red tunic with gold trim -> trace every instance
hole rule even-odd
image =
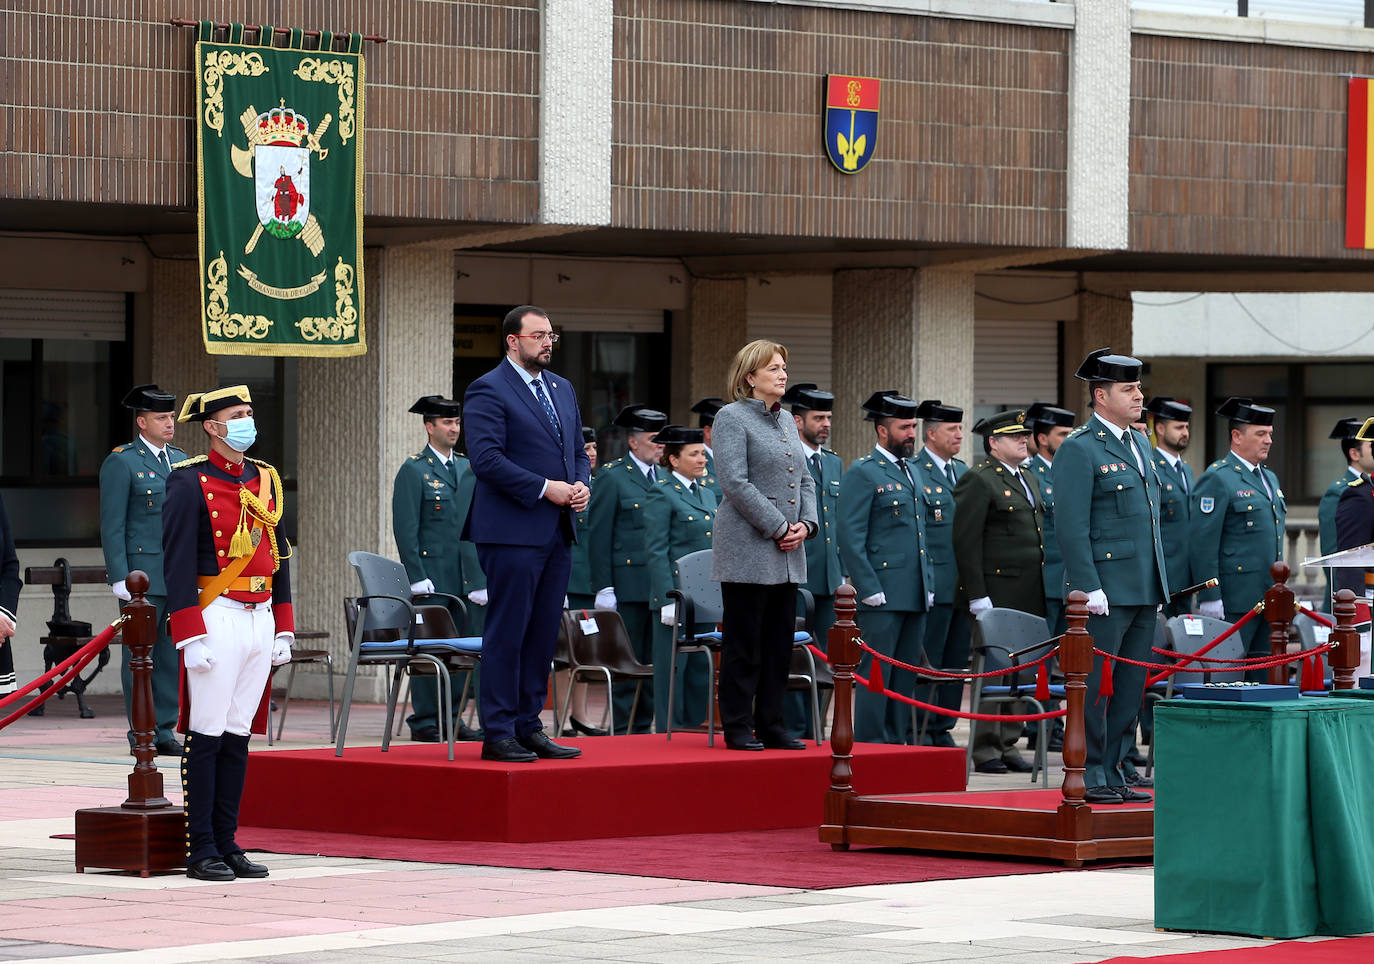
[[[168,478],[163,510],[163,562],[167,588],[170,635],[176,645],[206,634],[200,603],[201,588],[246,551],[252,552],[246,565],[222,595],[247,605],[271,602],[276,633],[294,632],[287,546],[275,529],[283,507],[279,479],[268,464],[247,458],[237,465],[215,453],[179,463]],[[265,732],[268,701],[265,693],[252,732]],[[189,699],[183,673],[181,723],[186,726]]]

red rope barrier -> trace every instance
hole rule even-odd
[[[55,695],[82,671],[99,653],[114,635],[113,629],[109,629],[109,634],[100,647],[86,654],[78,663],[74,665],[50,688],[36,695],[27,703],[9,715],[0,720],[0,731],[20,719]],[[90,643],[80,651],[85,652]]]
[[[35,690],[61,675],[72,665],[79,660],[89,663],[89,656],[95,655],[111,641],[117,629],[124,621],[124,616],[121,617],[73,654],[44,674],[15,691],[0,698],[0,709],[19,701],[20,697]]]
[[[1263,609],[1262,601],[1242,616],[1239,620],[1209,643],[1197,651],[1187,656],[1175,666],[1182,667],[1208,652],[1237,631]],[[1152,686],[1170,674],[1170,672],[1158,672],[1146,679],[1146,688]]]
[[[1198,662],[1224,664],[1244,668],[1256,663],[1268,661],[1274,658],[1272,654],[1258,656],[1237,658],[1203,657],[1194,656],[1194,660]],[[1174,656],[1177,652],[1170,650],[1165,650],[1155,647],[1151,647],[1152,651],[1159,654]],[[1175,664],[1157,664],[1161,666],[1171,666]],[[1219,666],[1217,671],[1222,671]]]
[[[940,670],[930,667],[919,667],[895,659],[872,649],[861,639],[857,640],[861,650],[896,668],[922,675],[946,679],[976,679],[1012,675],[1021,671],[1036,668],[1055,656],[1059,650],[1057,646],[1035,661],[1002,669],[979,673],[963,673]]]
[[[1167,676],[1177,672],[1208,673],[1221,671],[1214,668],[1200,667],[1170,666],[1131,659],[1118,655],[1110,655],[1094,647],[1094,653],[1108,659],[1112,659],[1149,670],[1164,670],[1159,676]],[[1295,662],[1308,657],[1319,656],[1335,648],[1331,643],[1310,650],[1270,657],[1255,657],[1258,661],[1246,666],[1251,669],[1263,669]]]
[[[1334,628],[1334,624],[1331,619],[1304,606],[1297,606],[1299,612],[1307,616],[1319,624],[1330,628]]]

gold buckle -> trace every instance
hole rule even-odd
[[[266,577],[259,575],[257,576],[250,576],[250,592],[265,592],[267,588]]]

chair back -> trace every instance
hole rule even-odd
[[[1174,616],[1167,621],[1166,628],[1171,645],[1180,660],[1190,654],[1196,652],[1230,628],[1231,623],[1209,617]],[[1244,679],[1244,669],[1232,669],[1221,668],[1207,673],[1179,673],[1172,677],[1173,682],[1230,682]],[[1205,654],[1207,658],[1226,659],[1238,659],[1246,656],[1244,641],[1239,634],[1233,634]],[[1198,619],[1202,625],[1202,635],[1187,634],[1185,620]],[[1216,664],[1195,662],[1189,666],[1207,666]]]
[[[712,549],[704,549],[682,556],[676,560],[676,587],[692,598],[696,622],[714,624],[723,619],[723,608],[720,584],[711,580]]]
[[[404,566],[399,562],[370,552],[354,551],[349,553],[348,559],[358,576],[362,596],[391,596],[406,600],[411,599],[410,584]],[[411,617],[405,606],[388,599],[376,599],[366,605],[365,626],[366,631],[388,630],[405,634],[409,632]]]
[[[637,660],[622,619],[617,611],[600,609],[588,612],[588,616],[596,621],[599,631],[590,635],[584,634],[576,621],[568,625],[571,661],[574,666],[604,666],[614,674],[641,675],[652,674],[652,667],[641,663]]]

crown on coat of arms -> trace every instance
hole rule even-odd
[[[245,132],[249,134],[250,141],[255,144],[288,144],[292,146],[298,146],[309,137],[310,127],[308,119],[291,108],[286,107],[282,98],[280,106],[257,114],[250,125],[245,116]]]

